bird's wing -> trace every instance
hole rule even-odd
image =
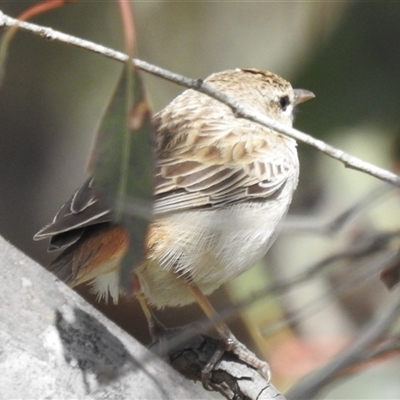
[[[81,236],[84,228],[92,225],[111,221],[111,211],[99,197],[94,187],[94,178],[89,178],[74,194],[62,207],[50,224],[43,228],[34,236],[34,240],[39,240],[47,238],[51,238],[49,246],[49,251],[57,250],[71,245],[77,241]]]
[[[204,123],[200,131],[185,130],[185,134],[176,139],[170,132],[164,132],[161,126],[159,130],[167,139],[161,139],[160,148],[167,149],[161,152],[156,171],[155,192],[155,214],[174,212],[195,208],[220,207],[229,204],[246,200],[268,198],[280,190],[293,170],[297,161],[294,145],[288,146],[285,138],[279,137],[275,134],[268,135],[264,128],[245,120],[234,119],[234,121],[224,120],[219,121],[212,118],[212,122]],[[168,139],[177,141],[168,153]]]

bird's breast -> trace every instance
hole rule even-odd
[[[279,224],[286,213],[291,200],[291,190],[289,195],[282,194],[273,200],[243,202],[217,209],[195,210],[171,214],[154,222],[150,232],[147,260],[137,271],[144,291],[150,302],[159,307],[182,305],[194,301],[176,277],[181,276],[194,282],[205,294],[209,294],[225,282],[236,277],[253,266],[263,257],[275,239]]]

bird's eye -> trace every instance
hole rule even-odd
[[[281,96],[279,100],[279,104],[282,110],[285,111],[286,109],[290,104],[290,100],[288,96]]]

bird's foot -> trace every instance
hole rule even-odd
[[[271,378],[271,370],[269,364],[265,361],[261,360],[242,343],[230,332],[229,336],[223,337],[214,353],[202,371],[202,381],[203,385],[206,389],[210,389],[208,383],[212,372],[218,362],[221,358],[225,351],[229,351],[235,354],[241,361],[257,370],[264,379],[269,383]]]

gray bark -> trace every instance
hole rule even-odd
[[[0,282],[0,399],[187,399],[208,398],[207,393],[177,373],[169,366],[87,303],[78,295],[58,280],[50,273],[0,238],[1,269]]]

